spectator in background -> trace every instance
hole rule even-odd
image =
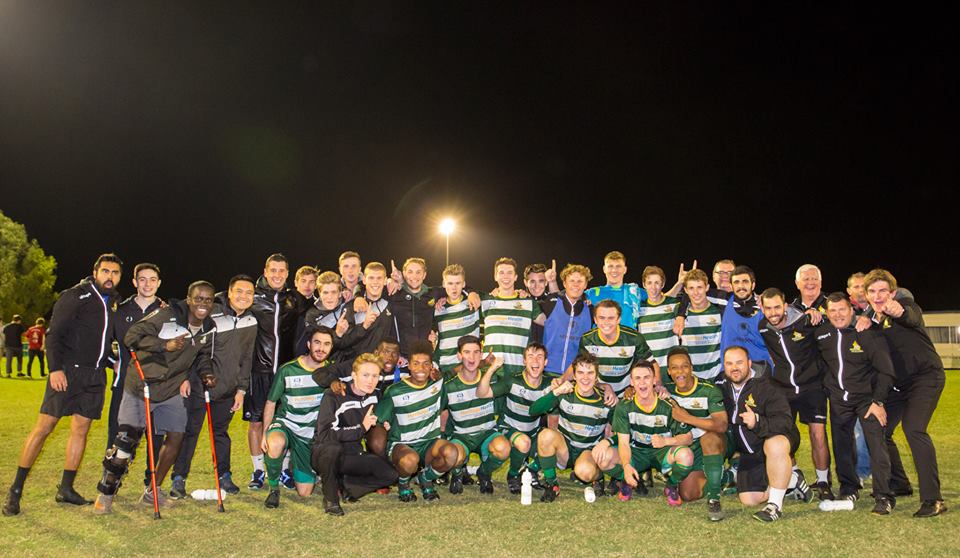
[[[32,376],[31,370],[34,358],[38,358],[40,369],[40,377],[46,377],[45,366],[45,333],[46,331],[44,318],[41,317],[36,320],[35,325],[25,331],[28,343],[29,356],[27,366],[27,375]]]
[[[12,377],[13,372],[12,367],[12,363],[13,359],[17,359],[17,377],[24,377],[22,357],[22,339],[25,329],[22,323],[22,319],[20,315],[16,314],[12,317],[11,323],[5,325],[2,330],[4,338],[4,342],[6,358],[6,377]]]

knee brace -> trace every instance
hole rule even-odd
[[[139,441],[142,431],[128,426],[121,425],[113,446],[106,453],[103,463],[103,475],[97,486],[98,491],[106,495],[115,495],[121,486],[123,477],[128,471],[130,461]]]

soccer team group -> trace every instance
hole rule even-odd
[[[850,275],[845,292],[823,293],[820,269],[808,263],[796,271],[796,299],[773,287],[757,292],[754,270],[725,259],[714,264],[711,280],[702,269],[680,267],[676,283],[667,289],[667,274],[656,265],[644,268],[640,284],[625,282],[626,257],[611,251],[603,260],[604,286],[590,287],[591,270],[583,265],[530,264],[522,271],[510,257],[493,263],[494,290],[468,288],[464,267],[453,263],[442,270],[440,287],[426,286],[426,261],[409,257],[399,269],[371,261],[362,267],[359,253],[343,252],[338,273],[302,266],[288,288],[289,261],[278,253],[267,258],[262,276],[234,275],[223,293],[204,280],[189,284],[185,300],[160,300],[160,267],[144,262],[133,267],[135,294],[121,303],[116,295],[124,263],[113,253],[98,257],[91,276],[60,295],[45,339],[50,372],[38,420],[25,443],[2,513],[16,516],[29,471],[60,417],[72,417],[57,503],[93,506],[94,513],[108,514],[149,422],[155,462],[145,473],[142,501],[158,507],[187,496],[186,481],[205,419],[212,436],[219,487],[230,493],[240,492],[231,475],[229,425],[234,413],[242,410],[254,471],[248,489],[267,489],[266,508],[279,507],[282,486],[308,497],[319,481],[327,514],[344,515],[341,503],[395,487],[401,502],[436,501],[444,484],[453,495],[476,483],[481,494],[494,493],[493,473],[506,466],[506,489],[513,495],[537,489],[544,504],[560,497],[559,471],[568,469],[589,502],[607,494],[626,501],[649,492],[656,478],[670,507],[704,498],[709,520],[722,521],[721,494],[735,491],[743,505],[759,507],[753,517],[766,523],[781,518],[785,499],[855,502],[864,486],[856,464],[869,462],[875,515],[891,515],[898,497],[914,493],[892,434],[901,423],[916,466],[921,504],[914,516],[929,517],[944,513],[934,444],[926,431],[945,383],[944,368],[925,330],[919,305],[886,269]],[[85,499],[73,487],[91,423],[102,416],[109,368],[114,369],[107,445],[96,501]],[[808,484],[794,457],[800,443],[797,420],[808,428],[816,480]],[[480,458],[475,480],[466,468],[473,454]],[[170,491],[153,490],[170,473]],[[831,446],[837,479],[831,473]]]

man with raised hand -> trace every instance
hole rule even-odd
[[[552,376],[562,375],[576,356],[581,338],[593,328],[589,299],[583,294],[592,276],[588,267],[577,264],[569,264],[559,273],[565,289],[539,304],[546,318],[544,325],[544,343],[549,353],[554,355],[554,359],[548,363],[546,373]]]
[[[123,262],[114,254],[101,254],[93,265],[93,275],[61,293],[54,307],[50,329],[47,336],[47,350],[50,372],[37,421],[27,438],[19,457],[16,475],[2,509],[4,516],[20,514],[20,502],[26,478],[48,438],[62,417],[71,416],[71,421],[63,473],[56,497],[57,502],[75,505],[88,505],[92,503],[74,490],[74,481],[85,449],[87,435],[93,420],[101,418],[106,382],[106,367],[110,353],[111,335],[114,326],[117,297],[115,286],[120,282]]]
[[[554,259],[550,268],[541,263],[528,264],[524,269],[523,276],[523,284],[529,296],[538,302],[543,302],[551,295],[559,291],[559,287],[556,280],[556,262]],[[531,329],[530,341],[533,342],[543,343],[544,326],[534,323]]]
[[[348,331],[349,324],[346,318],[348,303],[341,299],[341,277],[334,272],[328,271],[320,274],[316,281],[316,287],[318,294],[314,303],[305,313],[301,325],[302,331],[297,340],[297,354],[303,354],[306,349],[306,329],[322,326],[334,329],[339,339]]]
[[[690,353],[694,368],[694,373],[701,379],[712,381],[720,374],[722,357],[720,352],[721,336],[721,321],[723,310],[707,298],[707,278],[705,272],[694,268],[684,277],[684,291],[690,302],[687,316],[683,324],[681,343]]]
[[[708,301],[718,307],[723,312],[733,292],[732,275],[736,266],[734,260],[728,259],[723,259],[716,262],[712,271],[712,279],[715,287],[710,288],[706,281],[706,276],[704,271],[704,280],[706,297]],[[689,297],[684,290],[677,289],[681,299],[677,309],[677,314],[674,324],[674,333],[681,336],[690,302]],[[685,271],[681,263],[679,275],[679,282],[681,286],[685,284],[686,277],[689,271]],[[691,271],[697,269],[697,262],[695,259]]]

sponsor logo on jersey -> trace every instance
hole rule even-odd
[[[863,353],[863,350],[856,340],[854,341],[851,346],[849,350],[852,353]]]

